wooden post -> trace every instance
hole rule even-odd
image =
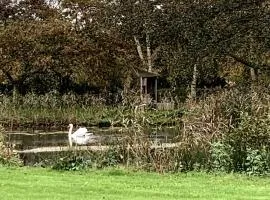
[[[193,71],[193,76],[191,84],[190,93],[191,99],[194,100],[196,99],[196,94],[197,78],[198,73],[197,68],[197,64],[198,63],[194,64]]]
[[[147,83],[148,85],[147,80],[148,78],[145,77],[144,79],[145,81],[145,85],[144,83],[145,87],[145,94],[146,96],[148,92],[147,87]]]
[[[255,82],[256,80],[256,76],[255,69],[254,68],[250,68],[250,73],[252,82]]]
[[[143,78],[141,75],[140,80],[140,93],[141,101],[143,101]]]
[[[157,99],[158,101],[157,96],[157,77],[155,77],[155,86],[154,90],[155,96],[155,101],[157,104]]]

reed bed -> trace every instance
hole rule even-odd
[[[65,126],[69,123],[78,124],[86,126],[125,126],[130,124],[134,121],[137,121],[141,124],[152,126],[172,125],[179,122],[180,110],[172,111],[157,111],[154,109],[145,109],[144,112],[136,112],[136,105],[126,105],[122,104],[112,105],[107,105],[103,98],[92,95],[76,95],[72,94],[60,95],[54,92],[43,95],[37,95],[32,93],[25,95],[16,95],[16,98],[5,95],[0,95],[0,123],[6,127],[11,127],[15,128],[19,126],[26,127],[59,127]]]
[[[60,123],[71,121],[81,123],[97,120],[104,121],[108,120],[113,124],[120,124],[128,129],[120,140],[116,141],[117,145],[106,151],[98,152],[87,152],[89,156],[81,155],[77,152],[64,156],[64,159],[59,159],[53,164],[55,169],[66,169],[70,170],[87,167],[96,167],[101,168],[109,166],[123,165],[149,171],[164,172],[173,172],[199,170],[215,171],[236,172],[246,173],[250,175],[268,175],[270,171],[270,96],[268,88],[254,87],[250,89],[242,88],[236,88],[219,91],[204,96],[196,101],[187,101],[183,106],[182,110],[166,111],[158,112],[152,109],[148,111],[136,112],[130,107],[107,107],[103,104],[95,105],[89,104],[89,107],[79,103],[69,104],[65,103],[65,106],[59,106],[64,103],[58,100],[49,111],[46,110],[48,105],[42,107],[38,104],[32,106],[31,109],[39,109],[44,110],[45,115],[39,116],[47,116],[48,121],[61,117]],[[153,142],[145,136],[144,128],[148,126],[161,126],[168,123],[167,119],[174,122],[174,126],[178,127],[178,132],[173,140],[181,145],[174,148],[151,149]],[[17,108],[13,112],[20,112],[13,116],[23,116],[22,111],[29,103],[20,104],[16,104]],[[73,115],[64,115],[64,111]],[[41,119],[33,111],[37,119]]]

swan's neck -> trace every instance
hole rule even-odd
[[[73,127],[71,126],[70,126],[68,135],[69,145],[71,148],[72,146],[72,137],[71,139],[72,131]]]

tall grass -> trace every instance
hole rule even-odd
[[[18,155],[13,153],[13,146],[6,143],[5,133],[5,129],[0,124],[0,167],[1,165],[10,166],[16,166],[21,165],[21,160],[20,160]]]
[[[176,124],[179,120],[179,111],[163,111],[157,112],[152,109],[147,109],[143,112],[136,112],[136,104],[126,105],[121,104],[115,105],[106,105],[105,101],[103,98],[93,95],[80,95],[70,94],[60,95],[55,92],[51,92],[44,95],[38,95],[31,93],[24,95],[16,95],[16,98],[5,95],[0,95],[0,122],[5,126],[13,127],[16,126],[26,126],[31,127],[35,126],[60,127],[69,123],[79,124],[86,126],[104,126],[102,125],[111,126],[123,126],[132,124],[134,120],[143,125],[160,125],[160,126],[172,124]]]
[[[133,123],[135,126],[129,130],[129,134],[119,142],[120,148],[115,150],[116,154],[120,155],[122,164],[133,166],[151,171],[165,172],[170,171],[209,170],[244,172],[250,174],[256,174],[260,175],[270,173],[270,95],[269,91],[259,87],[257,88],[253,87],[251,91],[244,88],[237,88],[221,91],[206,96],[195,102],[187,102],[185,105],[185,111],[179,124],[179,131],[178,135],[175,139],[180,145],[175,148],[151,148],[153,142],[145,137],[139,124]]]
[[[28,126],[37,125],[54,125],[58,126],[64,124],[66,124],[70,122],[75,123],[79,121],[81,123],[95,123],[102,118],[103,109],[107,109],[103,105],[101,99],[97,100],[92,96],[76,96],[72,94],[65,95],[61,96],[55,93],[50,93],[43,95],[30,94],[24,96],[18,95],[15,99],[9,96],[3,95],[0,96],[0,119],[2,123],[6,126],[10,126],[11,124],[20,125],[30,125]]]

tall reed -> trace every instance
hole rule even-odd
[[[5,130],[3,126],[0,125],[0,165],[10,166],[14,166],[14,165],[18,166],[22,164],[22,163],[21,159],[20,159],[18,154],[14,153],[13,149],[13,145],[12,144],[8,144],[6,140]]]
[[[126,121],[132,122],[134,120],[143,125],[155,126],[171,125],[175,124],[179,121],[180,111],[158,111],[151,109],[146,109],[142,112],[135,110],[138,104],[132,103],[128,105],[116,104],[118,105],[106,105],[104,98],[94,95],[87,94],[83,95],[67,94],[61,95],[56,92],[52,92],[44,95],[38,95],[31,93],[24,95],[17,95],[15,99],[12,96],[0,95],[0,122],[5,126],[26,126],[30,127],[37,126],[46,126],[50,127],[55,126],[60,127],[69,123],[78,124],[88,126],[103,126],[101,125],[121,126],[130,125]]]
[[[36,125],[61,126],[62,124],[73,123],[78,123],[90,125],[95,124],[103,117],[103,113],[109,108],[104,106],[103,100],[93,95],[83,95],[77,96],[73,94],[60,95],[54,92],[43,95],[38,95],[31,93],[24,96],[19,94],[15,99],[10,96],[4,95],[0,95],[0,120],[4,126],[10,126],[11,124],[20,125],[31,126]],[[114,110],[114,108],[112,107],[109,109]]]

